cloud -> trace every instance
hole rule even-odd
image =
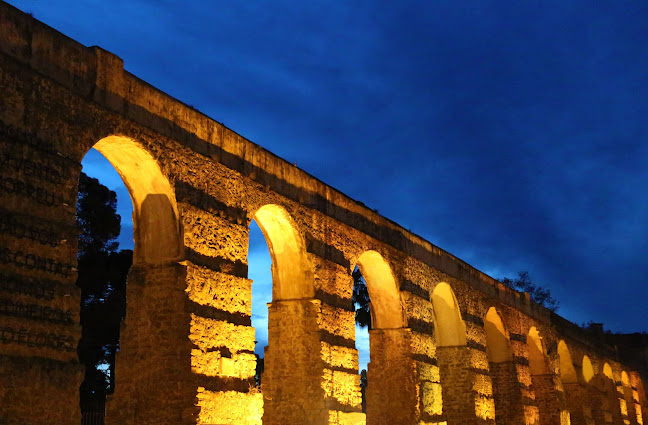
[[[36,3],[24,0],[11,3],[35,12],[36,17],[87,44],[98,44],[124,58],[126,69],[224,123],[236,131],[364,203],[480,269],[509,275],[527,269],[536,282],[549,287],[562,304],[561,312],[576,322],[602,321],[617,330],[645,330],[643,314],[633,306],[648,294],[643,278],[648,272],[645,260],[648,205],[644,189],[647,176],[648,96],[644,70],[648,68],[648,4],[640,0],[602,4],[583,1],[531,3],[467,1],[414,2],[357,1],[344,3],[302,2],[222,2],[217,6],[200,2],[117,1],[109,4],[94,1],[73,7],[60,0]],[[264,247],[259,243],[250,248],[251,259]],[[616,288],[614,297],[609,297],[609,286]]]

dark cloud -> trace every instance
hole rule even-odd
[[[245,136],[486,272],[504,276],[526,269],[536,281],[549,287],[562,302],[561,312],[573,321],[601,320],[615,330],[645,330],[639,301],[648,295],[643,279],[648,271],[645,255],[648,230],[648,199],[643,192],[648,176],[648,85],[645,77],[648,66],[648,4],[641,0],[594,3],[580,0],[510,2],[490,0],[420,2],[352,1],[343,3],[278,1],[218,2],[125,1],[69,3],[62,0],[43,2],[13,0],[13,4],[87,45],[98,44],[122,57],[129,71],[199,109]]]

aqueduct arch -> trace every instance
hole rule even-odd
[[[358,261],[370,286],[376,325],[372,335],[373,399],[366,419],[368,424],[446,423],[452,425],[502,423],[495,415],[485,327],[486,308],[495,307],[506,325],[516,367],[523,372],[534,354],[523,349],[530,326],[542,334],[552,366],[560,361],[565,393],[579,405],[570,405],[574,425],[585,422],[584,405],[592,402],[578,396],[581,386],[568,355],[567,344],[596,363],[609,362],[616,376],[631,369],[613,358],[609,348],[570,323],[411,232],[125,71],[122,59],[100,48],[84,46],[0,1],[0,174],[0,417],[22,424],[78,425],[77,394],[81,371],[76,354],[80,294],[76,285],[75,199],[81,158],[92,144],[118,169],[128,186],[135,209],[136,265],[129,276],[129,311],[123,334],[124,345],[117,367],[117,398],[108,406],[123,425],[275,424],[342,425],[362,423],[350,279],[351,267]],[[275,290],[270,310],[267,387],[255,388],[254,330],[251,326],[250,287],[247,270],[249,220],[257,219],[273,254]],[[617,389],[618,403],[629,409],[642,405],[629,377]],[[536,382],[541,375],[561,386],[553,367],[533,376],[534,395],[543,398]],[[515,379],[528,392],[528,380],[520,372]]]
[[[466,345],[466,327],[461,317],[461,313],[454,293],[449,285],[444,282],[440,282],[435,288],[431,296],[431,300],[433,304],[435,315],[436,342],[438,347],[455,346],[461,346]]]
[[[370,352],[370,361],[367,372],[368,386],[366,391],[367,403],[367,424],[398,423],[409,423],[414,420],[417,407],[417,395],[415,371],[410,358],[411,352],[411,332],[407,328],[399,288],[391,266],[379,252],[372,250],[366,250],[357,258],[357,266],[365,280],[369,294],[371,319],[372,328],[369,332]],[[397,410],[387,407],[397,402],[402,408]]]
[[[145,148],[130,138],[112,135],[98,141],[93,147],[103,155],[113,166],[118,172],[127,188],[133,204],[133,217],[135,245],[134,258],[134,264],[160,264],[180,260],[183,252],[183,248],[179,226],[178,209],[174,192],[168,180],[163,174],[157,162]]]
[[[400,297],[400,293],[390,266],[377,251],[367,250],[357,259],[357,264],[362,274],[366,281],[371,303],[372,325],[373,329],[400,329],[405,327],[404,317]]]
[[[314,298],[314,288],[312,267],[308,262],[303,237],[298,234],[294,224],[285,209],[277,205],[265,205],[256,211],[253,217],[257,222],[264,235],[269,248],[272,261],[273,289],[273,301],[304,299]]]
[[[169,284],[173,287],[180,277],[177,263],[182,259],[183,248],[178,209],[173,189],[157,162],[144,146],[128,137],[112,135],[99,140],[93,147],[103,155],[117,171],[128,190],[133,206],[133,226],[134,246],[133,265],[129,274],[127,296],[127,325],[123,327],[120,338],[120,351],[116,368],[116,386],[120,389],[112,396],[108,414],[109,420],[125,423],[141,421],[141,417],[136,416],[135,411],[139,410],[138,401],[154,395],[161,396],[165,388],[151,389],[151,382],[162,381],[168,369],[156,368],[144,375],[137,372],[147,364],[143,359],[161,356],[172,356],[177,352],[161,336],[167,331],[165,324],[173,325],[173,321],[166,321],[171,317],[163,317],[163,312],[149,308],[147,300],[156,294],[173,298],[174,294],[169,291]],[[151,320],[162,325],[145,341],[139,334],[140,330],[150,328]],[[147,419],[154,415],[147,412]],[[160,279],[159,274],[167,275]]]

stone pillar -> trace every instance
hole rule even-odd
[[[269,305],[269,344],[265,352],[265,369],[262,382],[262,391],[264,404],[263,425],[303,424],[322,425],[328,424],[328,409],[326,405],[325,385],[323,385],[324,369],[318,322],[318,318],[321,310],[321,301],[313,299],[274,301]]]
[[[492,386],[487,370],[476,368],[473,364],[476,357],[480,359],[479,363],[485,362],[485,353],[468,346],[458,346],[454,347],[437,347],[437,354],[440,370],[444,411],[449,425],[461,425],[494,423],[494,405],[492,397]]]
[[[367,407],[367,425],[380,425],[411,424],[418,423],[418,403],[417,372],[414,362],[411,357],[411,331],[407,329],[378,329],[370,331],[370,347],[371,359],[368,366]]]
[[[495,403],[495,417],[497,425],[515,425],[525,423],[524,410],[520,385],[517,378],[517,373],[515,361],[506,361],[504,362],[490,363],[490,374],[492,382],[494,403]]]
[[[586,385],[587,398],[590,410],[591,410],[591,417],[595,425],[605,425],[612,422],[612,418],[609,409],[609,404],[607,398],[607,394],[596,386],[592,384],[595,382],[593,381]]]
[[[557,389],[556,378],[554,374],[544,374],[540,375],[533,375],[532,378],[533,383],[532,386],[538,406],[541,425],[557,425],[561,424],[561,411],[566,410],[564,396],[562,392]]]
[[[196,407],[196,389],[191,368],[191,355],[192,345],[189,337],[192,318],[186,307],[185,281],[186,267],[176,263],[157,266],[133,266],[129,274],[127,288],[127,313],[120,336],[120,350],[116,357],[116,378],[115,391],[107,406],[106,422],[123,425],[155,425],[163,423],[186,424],[195,424],[198,411]]]
[[[575,382],[573,383],[563,383],[568,410],[569,410],[571,419],[571,425],[594,425],[591,408],[588,396],[589,396],[588,392],[584,386],[579,383]]]

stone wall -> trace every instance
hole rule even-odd
[[[97,47],[85,47],[6,4],[0,3],[0,213],[0,424],[79,424],[77,393],[82,373],[75,353],[78,337],[79,291],[74,284],[76,260],[75,206],[81,159],[91,147],[98,149],[122,175],[134,202],[135,263],[129,275],[128,306],[117,363],[117,391],[108,403],[108,424],[386,424],[558,424],[579,423],[641,423],[646,403],[640,376],[617,361],[612,351],[568,322],[447,253],[125,71],[121,59]],[[246,272],[250,221],[255,220],[264,232],[273,260],[273,289],[263,387],[255,388],[254,330],[251,326],[251,283]],[[357,264],[368,282],[375,327],[370,333],[371,355],[366,415],[362,413],[355,338],[351,273]],[[491,308],[501,317],[501,341],[511,353],[506,363],[488,361],[493,345],[487,338],[484,321]],[[532,328],[541,336],[540,354],[548,367],[544,375],[531,374],[527,338]],[[584,355],[591,359],[595,380],[582,372]]]

